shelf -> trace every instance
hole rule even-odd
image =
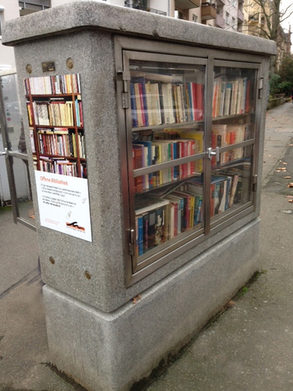
[[[194,161],[195,162],[200,159],[204,158],[206,156],[206,152],[201,152],[203,153],[199,153],[192,155],[188,156],[177,159],[174,159],[166,162],[144,167],[138,169],[134,169],[133,172],[133,177],[137,177],[155,172],[160,171],[164,169],[175,167],[184,164],[189,163]]]
[[[161,189],[165,187],[170,187],[170,192],[175,190],[176,187],[180,184],[191,179],[192,178],[198,178],[200,175],[200,173],[195,173],[197,174],[190,175],[184,178],[179,178],[170,182],[168,182],[152,188],[144,190],[140,192],[136,192],[135,195],[138,196],[154,191]]]
[[[231,120],[245,118],[255,113],[244,113],[242,114],[238,114],[225,116],[217,117],[213,117],[212,119],[213,123],[214,121]]]
[[[63,125],[65,126],[48,125],[29,125],[33,127],[34,126],[38,129],[36,130],[43,129],[50,129],[59,128],[74,129],[76,128],[78,130],[84,130],[84,128],[83,127],[71,126],[67,126]]]
[[[72,96],[79,96],[82,94],[80,93],[71,93],[67,94],[54,94],[56,95],[48,94],[42,94],[38,95],[36,94],[26,95],[26,97],[28,100],[31,96],[32,99],[49,98],[63,98],[68,97],[72,98]]]
[[[190,121],[192,122],[173,123],[168,123],[152,126],[132,128],[132,132],[135,132],[147,130],[161,130],[167,128],[188,128],[193,127],[197,125],[203,125],[204,123],[204,121]]]
[[[78,158],[76,157],[70,156],[58,155],[54,155],[42,153],[39,153],[39,157],[41,158],[44,157],[61,159],[76,160],[77,162]],[[80,158],[80,161],[82,162],[84,161],[85,163],[86,159],[84,158]],[[33,156],[37,157],[37,154],[35,153],[33,153]]]

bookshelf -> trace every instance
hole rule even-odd
[[[36,165],[54,161],[56,156],[88,167],[88,179],[32,170],[32,157],[28,156],[35,205],[41,216],[48,210],[46,190],[58,187],[58,199],[67,194],[66,181],[71,186],[73,203],[83,184],[85,188],[75,212],[79,212],[84,199],[90,201],[88,217],[82,221],[83,214],[68,216],[68,206],[55,207],[56,211],[64,214],[64,230],[44,224],[37,214],[40,255],[50,354],[54,365],[87,389],[129,389],[136,382],[148,376],[156,366],[201,329],[207,320],[241,288],[258,269],[260,190],[265,114],[270,56],[276,54],[276,44],[271,41],[130,9],[126,7],[115,7],[103,2],[79,2],[68,4],[7,23],[3,43],[14,46],[20,86],[24,79],[68,74],[79,74],[82,79],[82,101],[86,123],[57,126],[68,129],[59,134],[46,150],[40,148],[40,137],[47,144],[44,131],[51,132],[52,124],[43,121],[39,135],[35,121],[30,124]],[[26,113],[28,101],[33,114],[33,103],[61,99],[66,102],[76,102],[73,93],[37,89],[22,96],[22,111]],[[79,135],[86,136],[85,163],[80,156],[61,148],[59,139]],[[91,241],[82,240],[82,226],[93,235]],[[27,142],[29,125],[26,117],[24,123]],[[218,87],[217,96],[213,97],[215,83]],[[46,212],[45,217],[52,221],[53,216]],[[243,93],[249,82],[250,93]],[[55,181],[40,181],[41,176]],[[68,235],[74,231],[78,236]]]
[[[25,85],[26,105],[30,130],[30,136],[33,155],[34,166],[36,170],[70,176],[85,178],[87,177],[87,170],[85,146],[81,92],[80,74],[66,74],[53,76],[35,77],[25,79]]]
[[[254,160],[253,149],[255,142],[255,108],[256,73],[254,69],[229,66],[215,66],[213,82],[210,95],[206,90],[206,68],[200,64],[185,64],[145,61],[130,59],[129,64],[129,137],[131,141],[128,145],[129,187],[131,203],[131,224],[135,233],[133,244],[134,268],[138,270],[158,259],[162,253],[178,247],[181,239],[185,241],[186,236],[195,237],[208,234],[213,221],[221,221],[239,210],[249,206],[253,201],[252,185]],[[214,155],[207,159],[207,150],[209,146]]]

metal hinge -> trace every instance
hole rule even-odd
[[[262,99],[263,95],[263,89],[264,79],[262,76],[260,79],[259,77],[258,84],[258,99]]]
[[[128,240],[129,248],[129,253],[132,257],[134,254],[134,249],[135,235],[135,231],[134,229],[130,229],[128,230],[129,238],[129,242]]]
[[[122,95],[122,108],[124,109],[128,109],[129,107],[129,93],[127,92],[123,92]]]
[[[259,175],[255,174],[252,176],[252,191],[255,192],[256,192],[257,188],[257,184],[258,176]]]

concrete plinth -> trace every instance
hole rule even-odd
[[[221,242],[163,280],[142,293],[135,303],[130,302],[113,312],[105,313],[82,303],[47,286],[44,289],[49,347],[52,361],[60,370],[73,375],[75,380],[91,391],[113,391],[128,390],[132,384],[150,373],[169,352],[174,352],[187,342],[205,323],[210,317],[218,311],[258,268],[257,260],[259,221],[256,220]]]

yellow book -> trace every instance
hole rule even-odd
[[[188,129],[184,129],[182,130],[178,130],[178,132],[182,138],[187,139],[191,139],[196,141],[196,148],[195,152],[198,153],[202,153],[204,150],[204,132],[193,129],[187,130]],[[195,171],[198,172],[202,172],[203,170],[203,161],[204,160],[200,159],[195,161]]]

